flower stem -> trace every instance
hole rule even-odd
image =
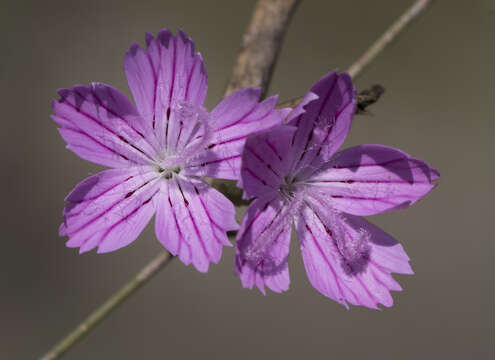
[[[432,0],[416,0],[411,7],[406,10],[370,47],[363,53],[361,57],[354,62],[347,70],[350,76],[354,79],[359,76],[362,72],[397,36],[400,33],[420,14],[434,1]],[[279,107],[295,107],[302,99],[302,97],[287,101],[279,105]]]
[[[260,87],[262,90],[262,98],[266,95],[281,46],[291,19],[300,1],[301,0],[258,0],[249,24],[243,35],[241,46],[230,78],[227,84],[224,96],[225,97],[240,89],[248,87]]]
[[[406,28],[406,26],[431,4],[434,0],[416,0],[411,7],[406,10],[362,55],[359,59],[352,64],[347,71],[352,78],[356,78],[362,71],[366,67],[375,59],[378,54],[382,52],[387,45],[396,38],[399,33]]]
[[[43,356],[40,360],[53,360],[58,358],[80,340],[130,296],[134,293],[162,269],[169,264],[174,257],[168,251],[163,251],[151,261],[119,290],[110,297],[58,343]]]

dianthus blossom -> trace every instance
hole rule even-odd
[[[193,264],[200,272],[207,272],[210,262],[219,262],[223,246],[230,246],[226,232],[237,229],[234,206],[229,200],[202,180],[202,176],[226,179],[239,179],[241,150],[246,138],[251,132],[261,130],[280,123],[287,114],[287,110],[275,110],[276,96],[259,103],[260,90],[250,88],[238,91],[224,99],[210,113],[203,107],[207,90],[207,75],[201,55],[196,52],[192,40],[181,31],[175,37],[169,30],[163,29],[156,36],[146,35],[146,50],[134,43],[125,55],[124,68],[135,105],[116,89],[106,84],[94,83],[89,86],[80,85],[58,91],[61,98],[53,101],[54,120],[60,126],[59,131],[69,149],[82,158],[112,168],[85,179],[68,195],[60,235],[68,236],[67,247],[78,247],[81,253],[97,248],[100,253],[117,250],[134,241],[155,214],[155,233],[162,245],[186,264]]]
[[[395,239],[361,217],[404,208],[410,206],[430,191],[440,174],[424,162],[414,158],[400,150],[386,146],[373,144],[356,146],[337,152],[347,137],[356,105],[355,91],[348,74],[330,73],[314,84],[299,106],[289,114],[287,123],[249,136],[243,152],[240,184],[247,198],[255,198],[248,208],[237,236],[235,267],[244,287],[251,288],[255,286],[264,293],[266,287],[275,292],[287,291],[289,284],[288,257],[292,226],[295,226],[307,275],[312,285],[321,293],[345,306],[349,304],[375,308],[380,303],[387,307],[393,304],[390,290],[400,291],[402,287],[392,278],[391,273],[412,274],[409,259],[402,247]]]

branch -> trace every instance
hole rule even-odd
[[[107,316],[147,282],[163,268],[170,263],[174,257],[166,251],[163,251],[149,263],[136,275],[92,313],[73,330],[67,335],[47,353],[40,360],[53,360],[58,358],[86,335],[98,324],[107,317]]]
[[[366,67],[396,38],[398,34],[402,32],[407,26],[433,2],[433,0],[416,0],[411,7],[406,10],[370,47],[363,53],[361,57],[352,64],[347,71],[352,78],[354,79],[359,76]],[[279,105],[279,107],[295,107],[302,99],[302,97],[290,100]],[[361,106],[358,105],[358,110]],[[358,98],[358,103],[359,104],[359,97]]]
[[[366,113],[366,108],[371,105],[377,102],[386,90],[382,85],[376,84],[367,89],[363,90],[357,95],[357,103],[355,111],[355,114],[359,114]],[[294,107],[300,102],[302,98],[298,98],[296,99],[290,100],[278,105],[277,107],[280,108],[290,107]]]
[[[351,65],[347,71],[353,79],[354,78],[358,77],[366,66],[368,66],[376,57],[379,54],[383,51],[385,47],[391,43],[397,36],[402,31],[420,14],[434,1],[432,0],[416,0],[411,7],[406,10],[382,35],[382,36],[373,43],[358,60]]]
[[[294,13],[300,0],[259,0],[255,9],[249,25],[243,36],[241,47],[230,79],[226,87],[224,98],[237,90],[248,87],[262,87],[262,97],[266,94],[270,83],[274,67],[277,60],[280,48],[291,18]]]

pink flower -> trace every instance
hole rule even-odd
[[[245,288],[256,286],[265,294],[265,286],[275,292],[285,292],[289,286],[288,258],[292,223],[295,225],[307,274],[312,285],[324,295],[348,307],[347,303],[374,308],[380,303],[388,307],[393,305],[390,290],[399,291],[402,287],[392,278],[391,273],[413,274],[408,257],[399,243],[386,233],[360,217],[408,207],[425,195],[434,187],[433,181],[440,177],[437,170],[399,150],[381,145],[361,145],[337,152],[348,134],[356,102],[355,92],[348,74],[330,73],[315,83],[301,104],[289,114],[288,123],[248,136],[242,156],[241,182],[246,197],[255,199],[248,209],[237,236],[235,267]]]
[[[113,251],[133,242],[156,212],[155,229],[158,240],[173,254],[178,256],[186,265],[192,263],[200,272],[207,272],[210,262],[219,262],[223,245],[231,246],[225,232],[239,228],[234,218],[235,210],[231,202],[220,193],[202,181],[200,176],[234,179],[239,178],[240,152],[248,134],[280,123],[287,114],[287,110],[274,110],[277,100],[275,96],[258,103],[260,91],[256,89],[243,89],[226,98],[209,113],[203,107],[207,89],[207,76],[201,55],[195,52],[193,41],[180,31],[176,37],[167,29],[158,32],[157,38],[146,34],[147,50],[134,43],[125,57],[124,66],[129,86],[135,101],[136,107],[120,92],[111,86],[99,83],[59,90],[60,100],[53,102],[54,119],[60,127],[59,132],[67,143],[67,147],[82,158],[112,168],[85,179],[66,197],[68,203],[64,211],[64,221],[60,228],[60,235],[69,237],[67,247],[79,247],[81,253],[97,248],[99,253]]]

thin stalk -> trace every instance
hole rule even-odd
[[[420,14],[434,1],[432,0],[416,0],[411,7],[406,10],[362,55],[359,59],[352,64],[347,71],[352,78],[356,78],[363,70],[367,66],[384,50],[386,46],[390,44],[397,36],[400,33]]]
[[[84,337],[98,324],[103,320],[129,297],[139,289],[155,275],[169,264],[174,257],[168,251],[163,251],[151,261],[120,289],[109,298],[85,319],[42,357],[41,360],[53,360],[58,358]]]
[[[392,41],[396,39],[399,34],[433,2],[433,0],[416,0],[411,7],[406,10],[365,52],[346,70],[353,79],[359,76],[366,67],[389,45]],[[302,97],[287,101],[279,105],[279,107],[295,107],[302,99]]]

